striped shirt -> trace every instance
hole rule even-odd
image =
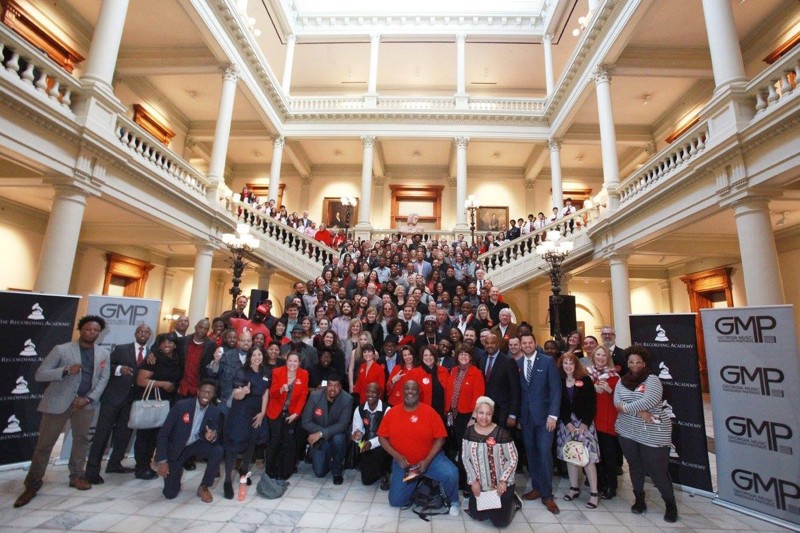
[[[619,436],[630,439],[647,446],[656,447],[669,446],[671,442],[671,434],[672,422],[669,416],[662,410],[663,392],[661,380],[653,373],[641,384],[632,391],[618,382],[614,392],[614,404],[624,406],[626,412],[618,414],[615,429]],[[636,414],[641,411],[649,411],[659,423],[647,423]]]

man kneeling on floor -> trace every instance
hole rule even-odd
[[[174,499],[180,491],[184,465],[188,458],[194,457],[208,460],[205,472],[197,492],[202,501],[206,503],[212,502],[213,498],[209,490],[215,479],[224,456],[224,450],[218,439],[218,431],[220,423],[220,413],[217,407],[210,404],[216,392],[216,385],[214,379],[203,379],[200,384],[196,398],[190,398],[179,401],[172,407],[166,420],[159,432],[156,456],[158,464],[157,473],[164,478],[164,488],[162,492],[167,499]]]
[[[324,477],[331,471],[333,478],[333,483],[340,486],[343,482],[343,472],[345,455],[348,440],[347,435],[352,409],[352,396],[348,393],[342,391],[341,379],[337,373],[327,375],[327,386],[311,393],[304,409],[302,419],[302,426],[308,433],[308,443],[311,447],[310,453],[313,471],[316,477]]]
[[[379,443],[393,458],[390,488],[388,497],[390,505],[397,507],[409,506],[416,484],[415,480],[404,481],[404,477],[413,473],[428,477],[438,482],[450,500],[450,516],[458,516],[460,512],[458,497],[458,469],[445,455],[442,451],[447,433],[441,418],[434,409],[420,402],[420,393],[419,384],[411,380],[403,386],[404,402],[402,407],[398,406],[390,410],[384,417],[378,430]]]
[[[380,445],[377,433],[383,418],[391,408],[380,400],[380,390],[377,383],[368,383],[365,393],[367,401],[356,409],[353,415],[352,430],[352,440],[359,446],[360,454],[359,465],[363,485],[370,485],[381,479],[381,490],[389,490],[389,474],[391,466],[392,458]]]

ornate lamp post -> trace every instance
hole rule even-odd
[[[470,228],[471,234],[472,244],[474,247],[476,243],[475,234],[476,225],[475,222],[475,215],[477,210],[480,206],[474,195],[469,195],[464,204],[465,209],[469,212],[470,216]]]
[[[563,341],[560,328],[560,307],[563,302],[561,295],[560,296],[562,275],[561,266],[565,259],[573,249],[573,242],[569,241],[560,241],[562,236],[560,232],[556,231],[548,231],[546,239],[536,247],[536,251],[549,265],[549,273],[551,284],[551,288],[553,295],[553,306],[551,320],[555,330],[554,338],[561,348]]]
[[[357,206],[357,199],[354,197],[341,197],[341,202],[345,209],[345,240],[347,240],[348,236],[351,219],[353,208]]]
[[[236,305],[236,300],[242,291],[239,286],[241,282],[242,275],[247,264],[244,258],[245,254],[259,247],[260,241],[249,233],[251,227],[246,224],[238,224],[236,233],[226,233],[222,235],[222,241],[229,249],[231,253],[231,261],[233,273],[232,286],[229,291],[232,297],[232,305],[231,309],[235,309]]]

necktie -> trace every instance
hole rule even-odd
[[[490,378],[493,366],[493,360],[495,356],[493,355],[491,356],[489,356],[489,357],[486,369],[486,381],[488,382]]]
[[[526,379],[527,383],[530,383],[531,379],[533,363],[533,357],[529,357],[531,358],[527,358],[526,365]]]
[[[144,357],[143,354],[143,348],[144,347],[140,346],[139,347],[137,358],[137,366],[141,366],[143,362]]]

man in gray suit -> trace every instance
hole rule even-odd
[[[308,442],[311,447],[311,459],[313,471],[317,477],[322,477],[332,472],[334,485],[339,485],[343,483],[343,471],[345,455],[349,439],[347,432],[353,412],[351,395],[342,391],[341,379],[338,375],[334,374],[328,376],[326,387],[311,393],[304,409],[302,417],[302,426],[308,433]]]
[[[110,371],[109,350],[94,345],[106,324],[100,316],[86,315],[78,321],[79,341],[56,346],[42,362],[35,374],[36,382],[49,382],[38,408],[41,413],[39,436],[33,455],[29,472],[24,482],[25,490],[14,503],[14,507],[21,507],[29,503],[36,495],[41,486],[53,447],[68,420],[71,424],[73,444],[69,464],[70,480],[69,485],[79,490],[88,490],[92,485],[86,480],[84,471],[89,441],[88,435],[94,412],[94,407],[99,401],[109,379]]]
[[[86,469],[86,479],[93,484],[101,484],[105,481],[100,475],[102,457],[110,438],[112,442],[112,448],[106,469],[106,473],[133,473],[134,469],[121,465],[133,431],[128,426],[131,407],[134,400],[133,388],[136,371],[146,359],[148,348],[147,343],[152,333],[151,328],[145,324],[139,324],[134,332],[135,342],[116,346],[110,356],[111,369],[109,382],[102,396],[97,424],[89,453]]]

